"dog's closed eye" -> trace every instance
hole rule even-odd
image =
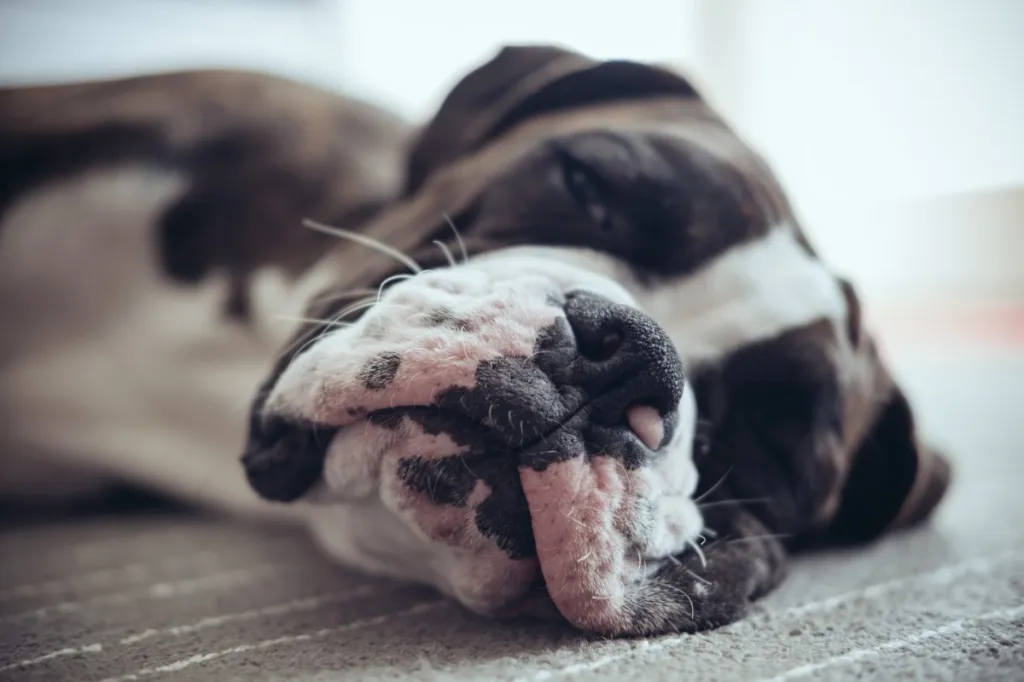
[[[560,149],[558,155],[562,173],[562,180],[566,189],[574,201],[587,215],[593,223],[604,231],[610,231],[615,227],[606,201],[607,188],[604,182],[593,168],[564,150]]]

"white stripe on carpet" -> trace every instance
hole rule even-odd
[[[992,620],[1011,620],[1024,616],[1024,605],[987,612],[978,616],[955,620],[936,628],[921,631],[906,637],[894,639],[875,646],[858,649],[815,663],[802,665],[775,676],[759,680],[756,682],[784,682],[805,677],[827,669],[875,658],[886,652],[902,650],[924,641],[955,633],[960,633],[971,626]]]
[[[67,601],[6,615],[0,617],[0,624],[32,617],[37,618],[44,618],[52,614],[75,612],[85,608],[101,604],[117,604],[122,605],[145,599],[167,599],[232,585],[242,585],[274,575],[290,565],[272,565],[253,568],[239,568],[183,580],[162,582],[144,586],[132,591],[106,594],[75,601]]]
[[[179,625],[158,629],[149,629],[122,638],[116,643],[123,646],[133,644],[156,637],[178,636],[229,623],[255,619],[264,616],[277,616],[295,612],[316,610],[324,606],[338,604],[370,596],[380,588],[372,586],[362,586],[357,588],[296,599],[256,609],[246,611],[207,617],[193,623]],[[63,648],[35,658],[0,666],[0,672],[8,670],[29,667],[58,658],[100,652],[105,650],[100,642],[73,647]]]
[[[192,555],[184,556],[176,555],[156,561],[132,563],[115,567],[89,571],[66,578],[19,585],[0,590],[0,602],[21,598],[49,596],[84,586],[93,587],[102,587],[120,583],[124,579],[133,580],[150,579],[156,569],[205,564],[220,558],[218,552],[205,550]]]
[[[991,571],[1006,562],[1024,556],[1024,551],[1012,550],[991,557],[971,559],[927,572],[872,585],[821,600],[762,615],[758,614],[723,629],[733,632],[750,627],[757,627],[764,619],[765,615],[774,620],[832,609],[857,600],[877,598],[909,586],[927,585],[932,586],[948,584],[965,575],[975,574],[982,575]],[[596,670],[605,666],[636,655],[656,653],[670,647],[688,642],[691,635],[667,636],[656,640],[644,640],[623,651],[618,651],[588,662],[573,664],[554,670],[542,670],[531,676],[516,678],[515,682],[538,682],[561,676],[569,676]],[[622,644],[599,645],[599,646],[620,649]]]
[[[129,682],[154,675],[171,672],[176,672],[208,661],[239,653],[270,648],[280,645],[313,640],[357,628],[374,626],[386,623],[396,618],[421,613],[445,605],[447,601],[433,601],[419,604],[413,607],[399,611],[307,633],[286,636],[238,645],[227,649],[199,654],[167,664],[151,668],[143,668],[127,674],[103,679],[99,682]]]

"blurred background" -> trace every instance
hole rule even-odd
[[[996,343],[1024,341],[1024,2],[1017,0],[636,0],[598,3],[581,0],[523,0],[501,4],[463,0],[0,0],[0,81],[7,83],[53,82],[176,69],[225,66],[267,70],[366,97],[417,121],[429,116],[453,82],[508,42],[554,42],[605,58],[630,58],[666,63],[689,74],[736,127],[765,154],[781,176],[816,243],[835,267],[853,276],[878,319],[920,342],[970,333]]]

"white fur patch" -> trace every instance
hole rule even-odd
[[[176,286],[159,269],[154,238],[159,215],[185,190],[185,177],[170,171],[139,166],[98,171],[50,183],[19,199],[9,208],[0,227],[0,314],[5,362],[0,372],[0,415],[5,426],[0,442],[6,494],[41,495],[43,486],[71,492],[79,473],[56,466],[62,461],[92,468],[98,476],[127,478],[203,504],[258,513],[268,510],[247,487],[238,458],[244,443],[248,402],[292,328],[272,318],[270,311],[299,310],[289,299],[290,288],[274,273],[265,273],[254,287],[254,306],[265,311],[262,326],[254,330],[231,324],[222,316],[227,283],[215,277],[200,286]],[[17,474],[43,470],[47,480]]]
[[[788,226],[781,225],[760,238],[731,248],[689,276],[662,279],[653,286],[639,283],[626,265],[612,256],[584,249],[557,247],[518,247],[485,255],[480,261],[507,261],[510,268],[518,261],[539,263],[547,261],[552,272],[567,266],[588,271],[594,277],[614,283],[614,290],[628,292],[624,301],[619,293],[609,298],[635,305],[653,317],[669,334],[687,367],[715,362],[743,346],[772,338],[786,331],[822,319],[841,322],[846,316],[846,303],[836,279],[823,262],[807,253]]]
[[[846,303],[836,279],[823,262],[811,256],[797,241],[793,231],[781,226],[757,240],[734,247],[691,276],[663,282],[649,292],[637,294],[640,305],[664,327],[687,364],[696,365],[713,362],[746,345],[770,339],[788,330],[800,327],[821,319],[842,320],[846,313]]]

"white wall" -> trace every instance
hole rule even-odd
[[[694,65],[712,86],[712,93],[732,119],[767,156],[782,176],[820,247],[835,265],[849,271],[876,300],[938,298],[1013,299],[1024,303],[1024,270],[1017,255],[1024,254],[1024,214],[1019,193],[990,191],[1024,186],[1024,3],[1020,0],[721,0],[698,4],[697,24],[706,28]],[[971,212],[962,208],[981,199],[926,201],[922,197],[981,193],[992,197],[994,209]],[[948,205],[960,222],[935,222]]]
[[[356,92],[418,118],[427,116],[459,76],[510,42],[555,42],[598,56],[672,62],[695,74],[712,99],[767,156],[780,173],[820,248],[837,267],[851,273],[872,298],[1007,297],[1024,301],[1024,270],[1010,254],[1024,253],[1024,218],[1008,199],[998,212],[969,225],[972,211],[957,210],[964,224],[932,227],[922,212],[904,203],[914,197],[1024,185],[1024,0],[632,0],[628,1],[540,0],[499,3],[473,0],[0,0],[0,82],[36,82],[129,74],[144,71],[219,66],[264,69]]]
[[[504,43],[557,43],[603,58],[624,58],[671,62],[690,60],[687,32],[692,23],[692,13],[697,0],[631,0],[625,3],[596,0],[519,0],[499,3],[482,0],[349,0],[343,4],[344,38],[341,44],[346,81],[355,91],[364,92],[414,116],[427,116],[437,106],[442,95],[467,71],[490,57]]]
[[[731,81],[724,95],[729,113],[774,158],[789,180],[822,202],[847,197],[851,187],[886,198],[980,189],[1024,182],[1024,9],[1021,0],[859,0],[839,3],[816,0],[723,0],[713,9],[702,3],[703,10],[717,17],[721,32],[716,39],[719,51],[698,64],[714,80]],[[716,79],[723,52],[731,52],[733,63]]]
[[[601,5],[583,0],[526,0],[504,4],[468,0],[109,0],[0,0],[0,83],[41,82],[132,74],[146,71],[221,66],[264,69],[351,90],[416,117],[428,116],[446,90],[466,71],[508,42],[558,42],[603,57],[620,57],[671,62],[687,57],[685,35],[696,0],[639,0]]]
[[[513,4],[471,0],[0,0],[0,82],[36,82],[206,66],[262,68],[365,93],[413,116],[426,116],[458,77],[508,42],[557,42],[598,56],[674,62],[695,73],[734,121],[759,145],[810,207],[868,193],[881,199],[1024,183],[1024,9],[1024,0],[635,0],[614,3],[589,0],[521,0]]]
[[[267,70],[329,85],[338,85],[341,73],[338,65],[342,7],[337,0],[0,0],[0,83],[38,83],[136,74],[142,72],[209,67],[235,67]]]

